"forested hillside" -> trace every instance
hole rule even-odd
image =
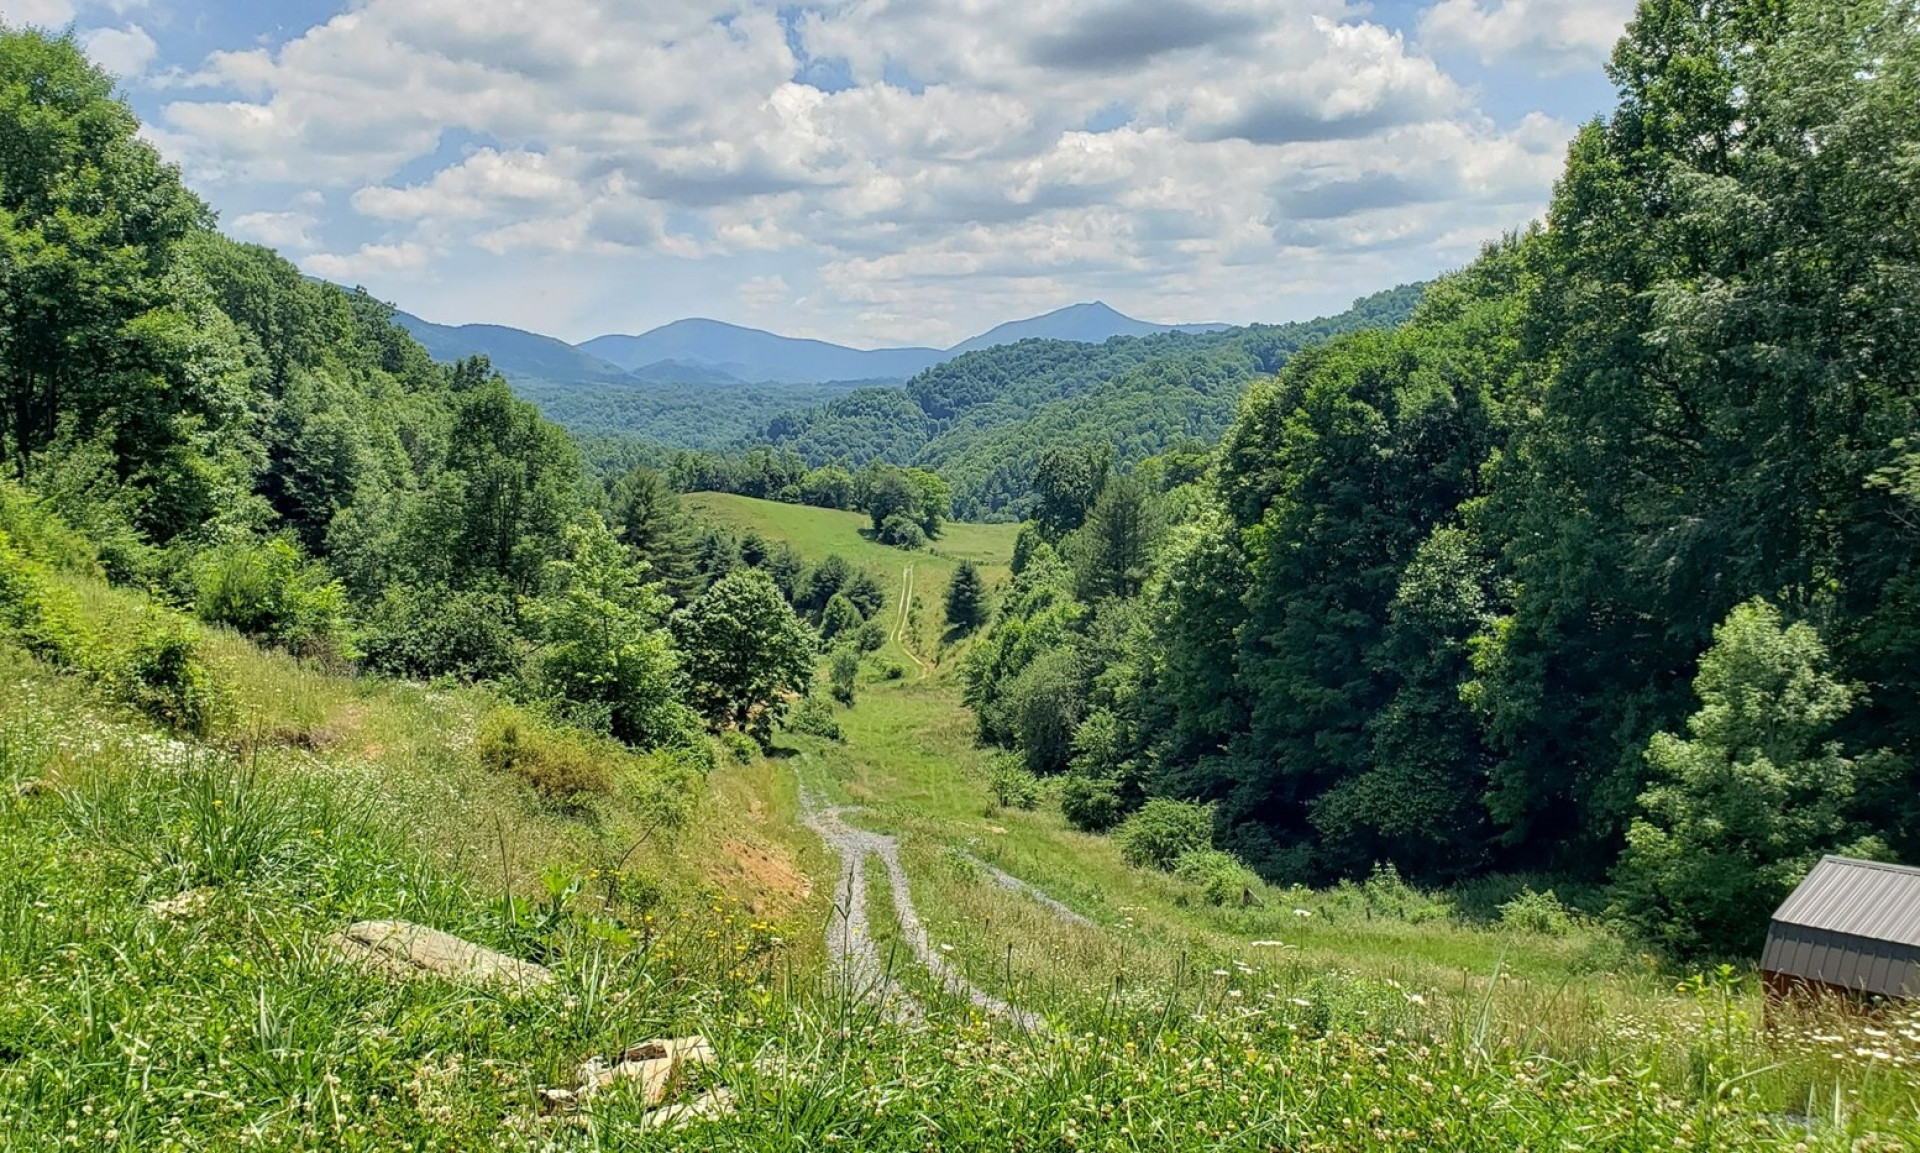
[[[92,667],[86,627],[49,582],[50,566],[78,564],[169,605],[330,667],[489,681],[544,721],[706,759],[705,727],[764,734],[811,683],[818,638],[793,607],[843,591],[761,549],[692,527],[659,477],[642,468],[590,481],[572,441],[478,358],[440,366],[373,298],[306,278],[273,252],[223,238],[203,205],[137,134],[138,123],[70,39],[0,31],[0,253],[0,442],[13,471],[1,544],[9,618],[35,650],[74,667]],[[202,677],[193,646],[157,638],[157,663],[110,675],[157,678],[185,693]],[[879,610],[881,594],[861,595],[853,627]],[[75,531],[85,544],[50,546]]]
[[[748,384],[731,381],[674,381],[634,379],[596,383],[556,382],[523,375],[511,381],[517,395],[537,405],[545,416],[580,439],[610,439],[627,443],[630,453],[664,460],[677,450],[736,451],[742,446],[758,442],[770,421],[847,396],[862,386],[857,381],[816,384]]]
[[[861,466],[876,461],[936,470],[953,484],[956,516],[967,520],[1016,520],[1032,512],[1031,477],[1043,447],[1110,445],[1126,466],[1187,440],[1214,440],[1231,420],[1235,405],[1251,380],[1277,371],[1299,349],[1343,332],[1401,324],[1419,300],[1423,285],[1406,285],[1367,297],[1337,316],[1305,323],[1117,338],[1096,345],[1054,340],[1026,340],[967,353],[921,373],[902,387],[865,388],[815,408],[776,417],[757,439],[812,466]]]
[[[1049,454],[1034,479],[1039,502],[1001,616],[969,667],[982,738],[1018,749],[1032,772],[1065,774],[1064,805],[1085,828],[1111,827],[1153,797],[1206,803],[1220,843],[1270,876],[1311,881],[1364,873],[1383,860],[1431,881],[1516,869],[1615,882],[1616,911],[1680,953],[1753,951],[1772,907],[1822,852],[1920,858],[1920,634],[1915,295],[1919,285],[1920,36],[1908,4],[1868,0],[1838,5],[1646,5],[1611,65],[1621,105],[1577,136],[1545,226],[1493,244],[1473,266],[1434,285],[1406,328],[1349,335],[1299,356],[1248,396],[1201,480],[1186,465],[1111,472],[1104,452]]]

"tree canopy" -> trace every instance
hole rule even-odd
[[[1920,344],[1910,320],[1920,265],[1920,168],[1920,23],[1905,1],[1644,3],[1612,58],[1619,107],[1579,131],[1544,226],[1512,234],[1431,287],[1404,327],[1344,334],[1299,352],[1248,392],[1217,448],[1198,466],[1185,454],[1103,474],[1058,445],[1028,464],[1035,525],[1022,535],[1007,603],[968,659],[968,690],[984,740],[1020,749],[1031,767],[1067,772],[1062,801],[1087,828],[1106,827],[1151,796],[1215,804],[1218,845],[1282,880],[1360,875],[1382,860],[1434,881],[1494,870],[1543,870],[1615,886],[1622,913],[1682,954],[1750,949],[1769,903],[1822,851],[1920,854],[1920,631],[1916,597]],[[1062,758],[1060,717],[1076,718]]]

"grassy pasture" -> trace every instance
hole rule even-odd
[[[684,499],[696,519],[740,532],[753,531],[769,540],[785,540],[810,564],[836,554],[874,577],[888,593],[888,610],[883,616],[892,631],[900,612],[900,595],[911,567],[912,596],[907,617],[913,654],[930,663],[943,662],[944,605],[949,580],[960,561],[973,561],[990,587],[1006,579],[1018,525],[948,524],[941,537],[925,549],[908,551],[881,544],[868,538],[869,520],[864,514],[774,502],[728,494],[694,493]]]

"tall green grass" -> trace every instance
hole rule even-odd
[[[1918,1138],[1914,1082],[1920,1021],[1822,1022],[1783,1045],[1751,1019],[1749,993],[1716,978],[1637,1017],[1594,998],[1502,978],[1454,992],[1300,961],[1272,965],[1098,932],[1079,944],[1041,918],[1013,919],[1020,933],[1063,943],[1046,983],[979,955],[975,980],[1046,1015],[1035,1031],[987,1020],[906,973],[927,1014],[901,1022],[821,981],[783,927],[720,897],[645,908],[601,900],[585,876],[552,869],[537,895],[509,900],[415,845],[360,776],[289,772],[93,712],[86,695],[31,678],[17,680],[0,725],[0,1143],[9,1148],[707,1148],[724,1149],[1609,1148],[1894,1148]],[[680,1132],[651,1128],[639,1101],[611,1094],[570,1115],[551,1113],[539,1090],[571,1083],[576,1064],[653,1036],[696,1031],[713,1038],[721,1059],[707,1077],[735,1091],[739,1113]],[[354,918],[419,919],[555,967],[555,986],[525,996],[422,979],[395,983],[332,960],[321,939]],[[966,883],[963,863],[913,837],[909,866],[933,894]],[[986,923],[933,926],[961,958],[993,934]],[[1011,915],[983,903],[978,922]]]

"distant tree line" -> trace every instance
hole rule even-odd
[[[1035,339],[973,352],[932,368],[902,386],[861,387],[803,401],[796,385],[786,411],[768,413],[749,431],[739,429],[739,415],[760,402],[745,398],[727,418],[692,433],[642,414],[625,423],[609,420],[580,421],[574,399],[539,385],[522,386],[583,439],[595,472],[613,476],[636,462],[667,469],[683,491],[712,490],[825,507],[860,508],[842,498],[843,475],[858,477],[874,463],[915,469],[940,476],[953,491],[948,515],[971,521],[1013,521],[1033,514],[1033,472],[1045,447],[1111,447],[1120,466],[1215,441],[1232,420],[1237,402],[1256,378],[1278,371],[1297,350],[1347,331],[1393,327],[1408,318],[1425,286],[1406,285],[1364,298],[1338,316],[1297,324],[1110,340],[1100,345]],[[678,400],[621,399],[626,405],[676,405]],[[636,390],[608,385],[610,398]],[[681,405],[689,419],[697,419],[698,405]],[[808,481],[810,472],[834,470]]]
[[[662,462],[658,472],[678,492],[720,492],[794,504],[862,512],[870,518],[873,538],[883,543],[913,549],[939,537],[950,515],[953,494],[944,479],[931,471],[872,462],[855,471],[834,463],[813,469],[792,452],[758,448],[734,454],[684,451],[656,455]]]

